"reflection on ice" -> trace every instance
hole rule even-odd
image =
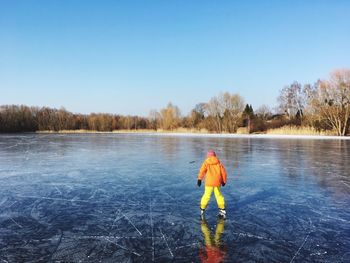
[[[224,231],[225,220],[222,218],[218,218],[215,231],[215,234],[212,234],[207,222],[205,218],[203,218],[201,224],[201,229],[205,243],[203,249],[202,247],[199,253],[199,256],[202,262],[215,262],[219,263],[224,261],[227,251],[227,245],[222,242],[221,237]]]
[[[350,233],[350,179],[349,175],[350,141],[316,140],[281,140],[241,138],[223,138],[119,135],[1,135],[0,143],[0,262],[109,262],[209,262],[325,262],[349,262]],[[209,203],[206,220],[201,220],[199,214],[199,201],[203,191],[196,187],[196,178],[200,164],[208,148],[214,148],[228,170],[228,182],[224,190],[227,207],[227,221],[218,220],[215,201]]]

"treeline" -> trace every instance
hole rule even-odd
[[[146,129],[159,130],[159,129],[171,131],[180,128],[184,128],[200,130],[204,129],[211,132],[236,132],[238,128],[248,125],[245,119],[250,116],[253,119],[261,115],[254,115],[252,108],[248,104],[244,110],[243,99],[238,95],[232,95],[228,93],[224,93],[216,97],[212,98],[208,103],[202,103],[197,105],[188,116],[182,116],[178,107],[170,103],[164,108],[159,111],[154,110],[150,112],[149,117],[129,116],[116,115],[103,113],[81,114],[75,114],[63,108],[59,109],[55,109],[46,107],[30,107],[23,105],[10,105],[0,106],[0,132],[23,132],[46,131],[79,130],[104,131],[123,130],[133,130]]]
[[[100,113],[93,113],[88,115],[72,113],[63,108],[59,109],[54,109],[46,107],[30,107],[23,105],[8,105],[0,107],[0,132],[23,132],[46,131],[78,130],[110,131],[124,129],[148,129],[150,126],[148,119],[136,116],[125,116]]]
[[[337,134],[343,136],[349,133],[350,113],[350,70],[338,70],[331,73],[329,80],[320,80],[313,84],[307,84],[303,85],[298,82],[294,82],[281,90],[278,99],[278,108],[272,111],[268,106],[264,105],[255,110],[238,94],[233,94],[226,92],[212,98],[207,102],[197,104],[187,116],[182,116],[179,108],[171,103],[161,110],[152,110],[148,117],[132,116],[126,116],[102,113],[82,114],[71,113],[63,108],[59,109],[33,107],[13,105],[0,106],[0,132],[22,132],[45,131],[76,130],[110,131],[117,130],[161,129],[170,131],[180,128],[185,128],[194,130],[205,130],[209,132],[224,133],[232,133],[241,132],[245,133],[262,132],[287,125],[303,127],[312,127],[318,131],[333,131]]]

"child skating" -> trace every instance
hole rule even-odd
[[[206,160],[203,163],[199,171],[197,184],[200,188],[203,178],[205,177],[205,191],[201,199],[200,205],[201,215],[204,218],[204,213],[210,199],[213,191],[216,199],[219,210],[219,216],[226,219],[225,201],[223,195],[221,194],[220,187],[225,186],[227,178],[226,170],[223,165],[216,156],[216,154],[213,150],[208,151]]]

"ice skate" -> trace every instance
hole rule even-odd
[[[226,210],[224,209],[219,209],[219,214],[217,215],[221,218],[226,219]]]
[[[201,219],[204,219],[205,215],[205,209],[200,209],[200,213]]]

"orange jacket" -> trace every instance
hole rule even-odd
[[[206,177],[205,181],[205,185],[208,186],[215,186],[213,187],[221,186],[222,183],[226,183],[227,176],[226,171],[224,167],[221,163],[217,157],[213,156],[208,158],[203,162],[198,175],[198,180],[202,180],[205,176]]]

